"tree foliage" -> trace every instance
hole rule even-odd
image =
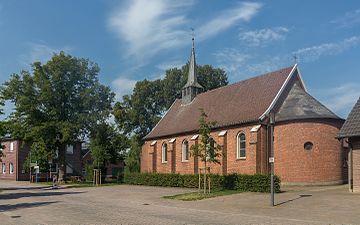
[[[46,151],[51,152],[51,156],[59,148],[59,154],[60,172],[64,173],[65,148],[66,144],[73,143],[94,132],[97,124],[107,120],[111,111],[114,94],[109,87],[100,84],[98,77],[100,69],[97,64],[91,62],[87,59],[73,57],[62,52],[55,54],[45,65],[38,62],[32,63],[32,71],[23,71],[19,74],[13,74],[9,80],[5,82],[1,93],[4,99],[12,102],[15,106],[15,110],[9,117],[10,131],[13,137],[22,139],[32,143],[41,140],[46,147]]]
[[[125,150],[128,148],[128,141],[125,135],[121,134],[117,132],[115,127],[106,123],[102,123],[97,125],[95,131],[90,139],[90,149],[94,168],[101,168],[105,167],[108,162],[114,163],[120,160],[124,159]]]

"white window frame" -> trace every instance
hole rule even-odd
[[[237,147],[236,156],[237,159],[246,159],[246,134],[243,132],[239,132],[236,138]],[[243,148],[241,148],[241,143],[245,143],[245,147]],[[244,140],[240,140],[240,136],[243,135],[244,135]],[[245,156],[241,156],[241,151],[244,151],[245,155],[244,153]]]
[[[167,163],[168,162],[167,155],[167,144],[165,143],[163,143],[162,146],[161,150],[162,148],[162,163]]]
[[[6,172],[6,163],[2,163],[2,173],[5,174]]]
[[[66,154],[68,154],[72,155],[74,152],[74,146],[72,145],[66,145]]]
[[[10,142],[9,151],[12,152],[14,151],[14,142]]]
[[[9,174],[13,174],[14,172],[14,167],[13,163],[9,163]]]
[[[189,158],[189,143],[185,138],[182,143],[182,162],[188,162]],[[187,153],[186,155],[185,143],[187,143]],[[186,158],[187,155],[187,160]]]

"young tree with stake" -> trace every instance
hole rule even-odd
[[[221,164],[219,158],[221,155],[220,151],[222,150],[221,146],[216,143],[214,139],[210,136],[211,130],[211,128],[215,126],[217,122],[213,121],[207,121],[207,115],[202,108],[201,110],[200,108],[201,115],[199,121],[200,128],[199,129],[200,139],[200,143],[192,145],[191,148],[192,155],[195,157],[199,157],[204,164],[204,194],[206,194],[207,178],[207,163],[212,163]]]

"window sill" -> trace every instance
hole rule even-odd
[[[185,163],[189,162],[189,160],[183,160],[180,162]]]
[[[240,158],[236,158],[236,160],[246,160],[246,157],[238,157]]]
[[[165,161],[163,162],[161,163],[163,164],[167,164],[169,162]]]

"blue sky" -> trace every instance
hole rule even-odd
[[[130,93],[137,80],[161,78],[167,68],[183,65],[189,59],[191,44],[191,28],[195,29],[197,64],[209,64],[223,68],[227,71],[230,83],[294,64],[293,55],[297,55],[300,70],[310,93],[340,116],[346,117],[353,105],[360,95],[360,77],[358,64],[360,63],[360,1],[295,1],[280,0],[270,1],[249,1],[187,0],[177,1],[171,0],[93,1],[78,0],[48,1],[12,1],[0,0],[0,83],[6,81],[12,73],[17,73],[23,69],[30,69],[30,63],[36,61],[46,62],[54,52],[64,51],[75,56],[88,58],[101,66],[100,81],[110,86],[117,94],[119,100],[123,94]]]

